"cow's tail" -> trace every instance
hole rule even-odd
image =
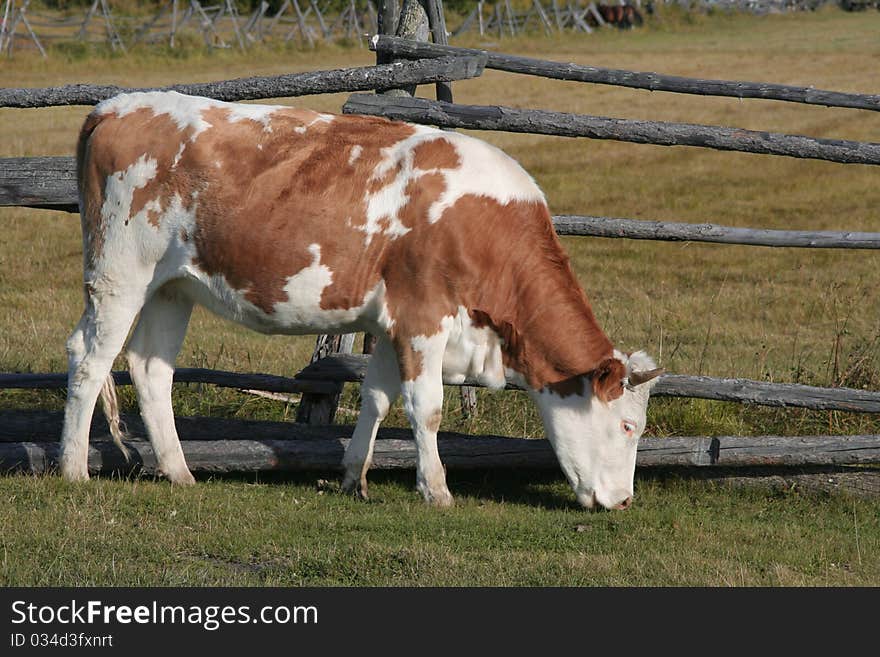
[[[82,189],[84,174],[84,166],[87,148],[89,139],[96,128],[102,121],[104,116],[97,111],[92,111],[86,118],[80,130],[76,150],[76,169],[78,188]]]
[[[119,404],[112,372],[105,381],[100,393],[103,411],[108,424],[113,441],[122,452],[127,462],[130,460],[130,453],[127,447],[124,445],[123,440],[128,438],[125,425],[121,418],[119,410]]]
[[[86,239],[87,231],[88,217],[100,216],[100,209],[97,205],[97,200],[90,197],[86,192],[87,161],[89,141],[95,130],[105,117],[97,111],[93,111],[86,117],[79,134],[76,150],[76,176],[80,213],[83,224],[84,250],[89,250],[91,241]],[[125,426],[120,417],[119,402],[113,377],[111,372],[104,383],[100,392],[100,396],[102,407],[113,441],[124,455],[126,461],[130,461],[130,452],[123,442],[127,437]],[[84,286],[84,292],[88,297],[88,286]]]

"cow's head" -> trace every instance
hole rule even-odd
[[[636,352],[629,356],[616,351],[613,357],[591,376],[586,376],[569,390],[547,387],[534,394],[546,431],[563,471],[573,488],[580,504],[587,508],[626,509],[631,504],[638,441],[645,428],[647,407],[651,389],[662,371],[645,352]]]

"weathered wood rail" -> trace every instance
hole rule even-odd
[[[641,220],[595,216],[564,215],[552,217],[557,234],[573,236],[579,235],[600,237],[668,241],[682,241],[774,247],[817,248],[880,249],[880,233],[849,231],[816,231],[759,229],[725,226],[711,223],[695,224],[676,222]]]
[[[325,395],[337,393],[339,384],[328,380],[301,379],[258,373],[242,373],[200,368],[177,368],[174,373],[174,383],[195,383],[215,385],[221,387],[282,393],[300,393]],[[58,389],[67,387],[67,373],[0,373],[0,389]],[[117,385],[133,385],[128,371],[118,371],[113,373],[114,380]]]
[[[196,472],[338,470],[354,427],[350,426],[319,426],[211,418],[178,418],[177,424],[188,466]],[[670,437],[641,439],[637,457],[637,466],[745,466],[852,465],[880,461],[880,435],[847,436]],[[559,464],[548,441],[485,435],[479,437],[441,431],[438,442],[443,463],[452,469],[499,468],[557,469]],[[0,472],[19,471],[42,473],[57,468],[58,442],[64,415],[60,412],[37,411],[0,412]],[[90,472],[156,472],[156,459],[139,418],[132,416],[123,418],[135,439],[127,442],[133,457],[129,464],[111,441],[106,425],[97,420],[93,423],[89,459]],[[378,469],[414,469],[417,453],[409,429],[380,428],[372,465]]]
[[[133,88],[110,85],[77,84],[46,88],[12,88],[0,89],[0,107],[19,108],[32,108],[73,105],[93,105],[124,92],[162,90],[202,96],[225,101],[236,101],[391,88],[404,84],[424,84],[466,79],[480,76],[487,58],[483,55],[472,56],[402,61],[372,66],[318,71],[262,77],[254,77],[203,83],[182,84],[151,88]]]
[[[756,82],[692,78],[649,72],[639,72],[550,61],[489,51],[414,41],[386,35],[377,35],[371,40],[370,48],[387,57],[414,58],[441,57],[484,53],[487,57],[486,68],[515,73],[555,79],[627,87],[637,89],[699,95],[774,100],[825,106],[880,111],[880,95],[860,94],[822,90],[808,87]]]
[[[454,104],[420,98],[359,94],[353,94],[342,108],[344,113],[377,115],[403,121],[455,128],[490,130],[619,141],[666,146],[694,146],[718,150],[777,155],[852,164],[880,165],[880,143],[814,138],[805,136],[687,123],[644,121],[501,106],[485,106]]]
[[[792,384],[772,383],[742,379],[719,378],[699,376],[664,374],[653,388],[652,396],[684,397],[782,407],[794,407],[818,410],[837,410],[853,412],[880,413],[880,392],[861,390],[849,388],[829,388]],[[329,356],[308,366],[297,374],[297,378],[305,379],[359,382],[363,380],[369,357],[350,354]],[[467,380],[462,385],[479,386],[479,382]]]
[[[880,249],[880,233],[848,231],[819,231],[773,230],[732,227],[708,223],[699,224],[579,215],[553,216],[554,226],[559,235],[675,241],[686,241],[776,247],[872,249]],[[28,157],[24,158],[0,158],[0,206],[20,206],[59,210],[73,213],[78,212],[74,157]]]
[[[654,396],[698,398],[719,401],[770,406],[866,413],[880,413],[880,392],[846,388],[828,388],[795,384],[773,383],[743,379],[667,374],[660,378],[653,391]],[[325,357],[306,367],[293,378],[261,374],[245,374],[203,369],[181,368],[175,371],[174,382],[179,383],[206,383],[230,388],[327,395],[338,394],[340,383],[359,383],[363,381],[370,356],[351,354],[334,354]],[[0,373],[0,389],[59,389],[67,386],[67,373]],[[113,372],[117,385],[132,385],[127,371]],[[479,382],[468,379],[456,386],[480,387]],[[517,390],[512,384],[508,389]]]

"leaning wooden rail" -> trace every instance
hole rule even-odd
[[[408,62],[404,61],[372,66],[298,73],[264,77],[254,77],[203,83],[181,84],[157,88],[130,88],[111,85],[80,84],[46,88],[0,88],[0,107],[19,108],[31,108],[68,105],[93,105],[120,93],[133,91],[170,90],[227,101],[232,101],[301,96],[317,94],[392,88],[412,84],[424,84],[466,79],[480,76],[487,58],[479,53],[477,56],[461,57],[449,56],[439,59],[424,59]]]
[[[668,374],[661,377],[653,392],[654,396],[683,397],[771,406],[870,413],[880,413],[880,392],[846,388],[828,388],[795,384],[771,383],[751,380]],[[303,369],[293,378],[260,374],[246,374],[200,369],[178,369],[175,373],[174,382],[196,382],[243,389],[266,390],[276,392],[300,392],[320,394],[336,394],[340,384],[347,382],[359,383],[363,380],[370,357],[351,354],[335,354],[321,359]],[[51,388],[64,388],[67,384],[67,373],[1,373],[0,378],[0,389]],[[114,378],[118,385],[131,385],[131,379],[127,372],[114,372]],[[460,385],[479,387],[479,382],[467,380]]]
[[[792,384],[771,383],[744,379],[719,378],[700,376],[666,374],[662,376],[651,393],[656,396],[687,397],[781,407],[797,407],[818,410],[836,410],[856,412],[880,413],[880,392],[846,388],[829,388]],[[297,379],[309,379],[354,382],[362,382],[370,357],[351,354],[336,354],[322,359],[308,366],[297,374]],[[479,382],[468,380],[461,385],[479,386]]]
[[[698,224],[590,216],[566,215],[552,217],[558,235],[610,237],[674,241],[687,241],[777,247],[874,249],[880,249],[880,233],[845,231],[818,231],[772,230],[731,227],[708,223]],[[0,158],[0,206],[24,206],[72,212],[78,212],[75,176],[75,163],[73,157],[31,157],[27,158]]]
[[[638,239],[669,241],[685,241],[774,247],[880,249],[880,233],[848,231],[810,231],[757,229],[726,226],[708,223],[698,224],[593,216],[563,215],[553,217],[554,227],[558,235]]]
[[[338,470],[353,430],[351,426],[312,426],[288,423],[214,418],[177,418],[176,422],[188,466],[195,472]],[[856,435],[852,436],[823,436],[691,437],[643,438],[638,445],[637,466],[696,466],[700,467],[824,465],[848,465],[880,462],[880,435]],[[548,441],[488,435],[478,437],[441,431],[437,445],[444,464],[451,469],[489,468],[559,469],[557,459]],[[57,468],[63,413],[46,411],[0,411],[0,472],[15,470],[40,474]],[[91,473],[156,472],[156,459],[139,417],[129,416],[123,419],[135,440],[127,441],[133,460],[127,463],[118,448],[112,443],[105,423],[97,417],[92,424],[88,466]],[[375,469],[415,468],[416,448],[409,429],[381,428],[378,433],[371,466]]]
[[[532,75],[555,79],[619,86],[648,90],[700,95],[775,100],[833,107],[851,108],[880,111],[880,96],[829,91],[806,87],[757,82],[704,79],[667,75],[651,72],[639,72],[588,66],[537,59],[488,51],[447,46],[378,34],[372,39],[370,48],[386,56],[400,58],[420,58],[483,53],[487,55],[486,68],[521,74]]]
[[[632,120],[501,106],[481,106],[454,104],[411,97],[395,97],[383,95],[353,94],[342,108],[344,113],[377,115],[389,118],[444,127],[515,132],[572,137],[582,137],[667,146],[695,146],[719,150],[778,155],[853,164],[880,165],[880,143],[836,140],[697,124]]]
[[[335,394],[339,392],[341,383],[327,380],[301,379],[258,373],[241,373],[201,368],[177,368],[174,373],[174,383],[203,383],[232,388],[285,393]],[[0,389],[55,389],[67,387],[67,373],[0,373]],[[114,380],[117,385],[132,385],[128,371],[113,372]]]

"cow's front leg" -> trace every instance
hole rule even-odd
[[[440,460],[437,443],[437,435],[442,415],[443,390],[442,365],[448,335],[444,331],[433,336],[413,338],[408,345],[398,345],[398,355],[401,366],[401,389],[406,413],[412,426],[417,449],[417,488],[427,503],[440,507],[453,506],[453,498],[447,487],[445,470]]]
[[[395,351],[386,338],[382,337],[378,342],[369,364],[361,389],[361,407],[354,433],[343,458],[345,473],[342,486],[343,490],[364,499],[368,498],[366,475],[371,464],[374,443],[378,428],[400,393],[400,376]]]

